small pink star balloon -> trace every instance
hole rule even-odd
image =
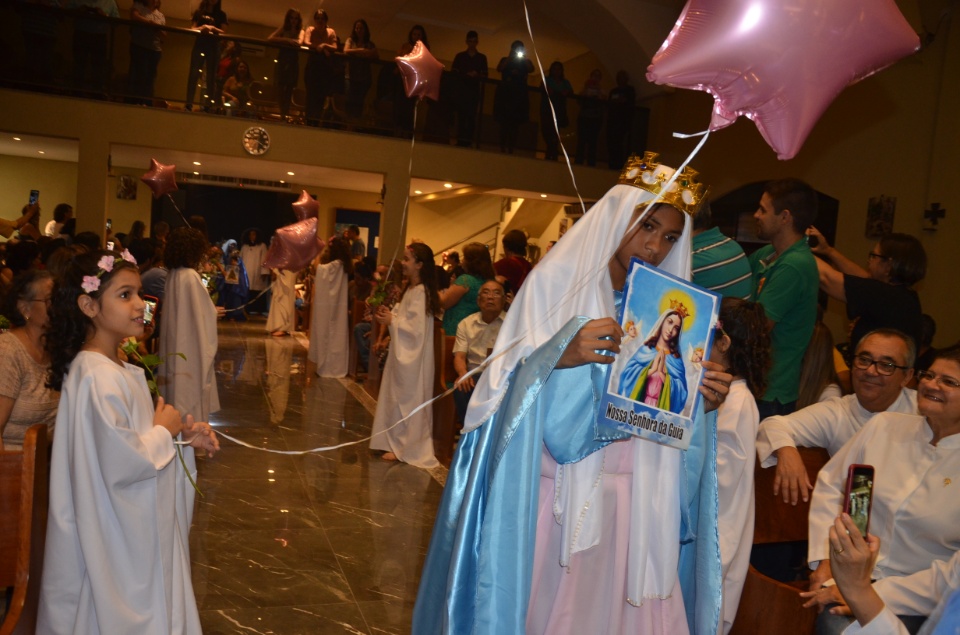
[[[177,190],[178,188],[175,179],[175,165],[164,165],[160,163],[155,159],[151,159],[151,165],[150,170],[141,177],[141,181],[147,185],[152,190],[154,199],[158,199],[164,195]]]
[[[417,41],[409,55],[395,58],[396,62],[402,75],[405,92],[408,98],[418,97],[422,99],[425,97],[439,102],[440,80],[444,65],[437,61],[421,41]]]
[[[742,115],[754,121],[760,133],[782,161],[795,156],[824,110],[846,86],[861,80],[919,49],[919,38],[901,14],[894,0],[689,0],[674,27],[648,67],[647,78],[651,82],[707,92],[715,98],[710,130],[726,127]]]
[[[302,190],[300,197],[292,205],[292,209],[299,220],[305,220],[309,218],[314,218],[318,216],[319,206],[318,201],[311,196],[306,190]]]

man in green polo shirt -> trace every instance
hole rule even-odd
[[[752,299],[763,305],[771,328],[772,364],[768,376],[768,387],[758,406],[761,418],[792,413],[798,396],[802,359],[815,325],[819,279],[816,261],[805,239],[805,231],[814,222],[817,212],[817,195],[811,186],[797,179],[783,179],[767,183],[755,216],[758,237],[771,243],[754,252],[749,259],[753,272],[754,288]]]

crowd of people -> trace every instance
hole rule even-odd
[[[230,39],[230,24],[221,0],[201,0],[191,16],[192,41],[183,100],[185,110],[254,116],[254,100],[273,100],[281,120],[311,125],[362,128],[385,128],[404,137],[413,132],[414,99],[407,98],[398,66],[382,62],[367,21],[361,18],[345,23],[349,28],[335,29],[325,8],[305,16],[296,7],[287,10],[275,31],[262,33],[263,43],[276,50],[275,66],[269,80],[256,81],[238,40]],[[521,126],[530,120],[531,95],[539,100],[539,118],[545,160],[557,160],[560,137],[570,125],[567,101],[577,101],[576,141],[569,149],[576,163],[597,166],[601,131],[606,130],[607,166],[618,171],[632,148],[636,93],[625,70],[617,71],[614,88],[604,89],[601,70],[593,69],[578,92],[565,77],[562,62],[552,62],[546,82],[541,83],[522,41],[513,42],[510,50],[492,69],[481,51],[478,31],[470,30],[465,35],[466,49],[457,53],[441,81],[439,102],[429,104],[425,138],[469,147],[478,145],[477,131],[486,92],[491,92],[500,150],[511,154],[520,142],[525,151],[532,148],[534,132],[520,141]],[[70,84],[79,94],[99,96],[118,95],[133,104],[153,105],[158,71],[169,36],[160,0],[136,0],[122,14],[115,0],[46,0],[19,3],[28,81],[45,85],[55,84],[52,53],[58,8],[68,12],[74,23],[73,56]],[[129,60],[126,70],[111,67],[111,24],[104,18],[124,18],[134,24],[119,27],[130,31]],[[395,55],[407,56],[418,42],[429,50],[430,44],[425,26],[413,25]],[[298,101],[295,118],[292,114],[295,95]]]
[[[777,497],[787,504],[810,503],[806,604],[821,609],[818,633],[914,633],[958,608],[949,596],[959,586],[960,502],[952,487],[960,461],[960,346],[932,349],[932,318],[923,315],[915,287],[927,271],[921,241],[896,232],[879,239],[862,268],[830,245],[816,228],[817,192],[802,180],[782,179],[766,184],[754,215],[758,235],[770,243],[750,255],[714,226],[704,192],[689,177],[661,190],[675,172],[649,154],[631,159],[620,180],[538,263],[530,263],[525,232],[513,229],[502,236],[503,257],[494,262],[487,244],[468,243],[458,252],[438,254],[420,240],[409,243],[398,261],[377,265],[354,224],[332,238],[306,270],[266,269],[267,248],[258,229],[211,246],[203,217],[191,216],[184,227],[135,223],[126,234],[74,235],[73,208],[59,204],[51,221],[42,225],[39,204],[26,205],[19,220],[0,222],[5,242],[3,310],[9,330],[0,336],[0,425],[5,450],[17,450],[29,425],[45,423],[53,437],[50,518],[40,617],[42,632],[67,632],[80,623],[89,632],[200,632],[189,572],[189,533],[196,475],[195,450],[212,456],[220,446],[207,421],[220,408],[216,381],[217,321],[266,314],[265,337],[280,337],[308,327],[310,371],[321,377],[347,376],[351,344],[364,371],[383,365],[370,446],[383,460],[436,469],[432,414],[435,323],[453,338],[455,416],[462,427],[420,582],[413,629],[417,633],[485,632],[728,633],[734,625],[750,562],[791,580],[798,570],[782,556],[753,552],[754,502]],[[698,386],[672,376],[673,359],[685,356],[682,312],[667,309],[648,332],[616,320],[632,258],[722,295],[710,351],[693,351],[704,372]],[[672,411],[671,397],[699,392],[690,448],[684,451],[595,425],[609,364],[622,375],[627,397]],[[869,532],[863,536],[841,512],[848,468],[864,463],[876,469]],[[843,352],[819,319],[818,290],[845,303],[852,328]],[[824,447],[832,458],[818,474],[807,473],[798,447]],[[754,491],[756,463],[776,471],[773,492]],[[156,350],[165,362],[157,369],[144,362],[145,353]],[[359,301],[365,309],[351,328],[348,314]],[[150,320],[146,302],[159,304]],[[311,310],[301,323],[299,303]]]

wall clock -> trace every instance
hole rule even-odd
[[[249,154],[257,156],[265,154],[270,149],[270,138],[268,133],[263,127],[256,126],[248,128],[243,134],[242,139],[242,144],[244,148]]]

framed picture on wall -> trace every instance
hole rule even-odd
[[[865,237],[869,239],[878,239],[892,232],[894,223],[896,202],[896,197],[888,197],[882,195],[878,197],[873,197],[869,199],[867,211],[865,231]]]
[[[137,183],[133,176],[129,175],[120,175],[118,178],[117,191],[116,195],[118,199],[127,200],[137,200]]]

